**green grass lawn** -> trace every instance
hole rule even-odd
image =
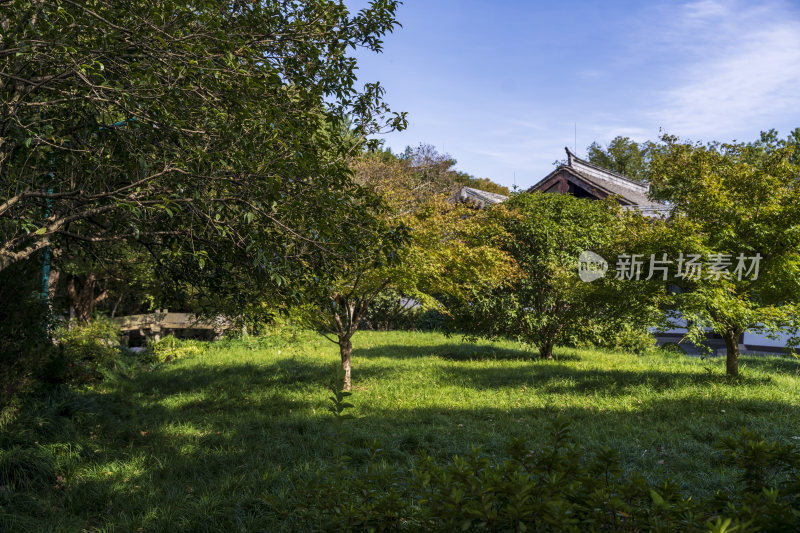
[[[276,529],[280,523],[270,503],[283,500],[302,478],[332,457],[333,424],[326,387],[339,352],[322,337],[306,334],[291,342],[282,340],[218,343],[203,355],[182,359],[142,374],[110,380],[96,390],[82,393],[65,408],[71,423],[44,417],[28,433],[42,452],[55,455],[55,483],[25,491],[0,488],[1,517],[11,530],[118,531],[255,531]],[[572,421],[575,438],[588,449],[611,445],[620,451],[626,470],[641,472],[653,481],[675,478],[689,494],[701,495],[730,484],[731,476],[713,446],[719,438],[747,427],[781,442],[800,438],[800,362],[776,358],[742,357],[741,380],[731,385],[724,376],[724,362],[659,352],[641,355],[559,348],[554,361],[535,361],[526,347],[513,343],[462,343],[460,338],[431,333],[399,332],[361,332],[354,338],[352,412],[357,418],[344,423],[350,443],[365,449],[376,439],[389,451],[389,459],[407,465],[420,448],[443,460],[477,445],[490,452],[500,449],[509,437],[525,437],[534,448],[545,439],[547,422],[560,413]]]

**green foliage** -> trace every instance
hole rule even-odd
[[[418,451],[430,455],[436,467],[450,468],[453,456],[468,457],[474,444],[496,469],[513,456],[502,443],[518,439],[540,455],[553,448],[548,428],[557,411],[569,422],[574,441],[586,450],[583,461],[608,448],[617,450],[624,479],[639,471],[662,499],[672,501],[662,487],[670,476],[680,481],[680,494],[704,502],[719,489],[737,494],[738,467],[725,464],[714,443],[746,426],[770,441],[793,442],[800,413],[800,363],[774,357],[742,357],[748,374],[733,388],[705,368],[719,368],[723,361],[664,355],[656,350],[635,357],[606,350],[555,349],[557,361],[532,361],[524,345],[509,341],[465,343],[438,333],[364,331],[357,334],[355,391],[341,400],[356,405],[342,410],[357,419],[337,422],[329,411],[331,362],[337,355],[336,347],[312,332],[231,339],[210,343],[208,353],[100,382],[95,387],[72,390],[61,387],[48,396],[25,402],[8,423],[0,423],[0,449],[40,447],[50,458],[55,479],[25,490],[0,490],[0,529],[11,531],[78,531],[85,529],[212,532],[333,530],[347,518],[326,520],[336,512],[375,524],[384,517],[406,530],[422,530],[416,509],[420,494],[410,482]],[[340,477],[332,448],[338,426],[343,436],[344,472]],[[331,481],[322,483],[311,481],[318,475]],[[372,463],[375,474],[365,474]],[[363,507],[354,504],[369,497]]]
[[[604,148],[595,141],[587,148],[587,160],[601,167],[640,181],[647,181],[649,172],[649,164],[652,154],[657,148],[653,142],[638,143],[627,137],[617,136]]]
[[[681,289],[673,298],[674,307],[692,324],[689,337],[701,341],[707,328],[721,335],[728,346],[728,375],[738,376],[738,337],[745,330],[773,333],[780,332],[796,333],[797,308],[800,303],[800,192],[796,185],[800,167],[792,163],[794,147],[765,144],[696,144],[681,142],[675,137],[663,136],[664,148],[651,162],[651,180],[660,199],[669,201],[674,207],[673,218],[656,225],[664,227],[662,233],[653,240],[663,242],[665,248],[680,246],[685,258],[694,253],[706,264],[716,257],[728,256],[728,275],[715,276],[704,270],[700,276],[679,277],[676,269],[672,269],[670,282]],[[758,274],[735,274],[740,257],[746,259],[744,266],[749,267],[755,257],[760,257]]]
[[[185,357],[202,355],[207,350],[207,343],[205,342],[192,339],[178,339],[172,335],[168,335],[161,339],[148,345],[147,350],[153,362],[158,363],[165,363]]]
[[[753,142],[748,143],[748,147],[752,149],[755,153],[768,154],[782,148],[788,148],[792,149],[792,154],[789,158],[790,162],[795,165],[800,165],[800,128],[795,128],[784,138],[779,138],[777,130],[773,129],[761,132],[758,140]]]
[[[596,141],[587,147],[586,156],[587,160],[601,167],[641,181],[650,182],[651,162],[663,156],[668,149],[668,144],[650,141],[638,142],[634,141],[628,137],[617,136],[604,147]],[[800,128],[795,128],[784,138],[780,138],[777,130],[773,129],[761,132],[758,140],[747,143],[748,148],[757,153],[767,154],[782,148],[792,148],[793,152],[789,159],[795,165],[800,164]],[[658,194],[659,183],[653,183],[651,191]],[[708,145],[719,147],[720,143],[712,142]]]
[[[123,350],[120,346],[119,332],[117,326],[110,320],[102,317],[98,317],[85,325],[73,323],[63,323],[54,329],[53,336],[57,350],[55,355],[44,368],[44,379],[57,383],[88,384],[101,379],[104,371],[111,369],[122,356]]]
[[[715,494],[711,501],[711,505],[729,517],[733,523],[742,523],[744,530],[759,531],[784,531],[797,530],[800,525],[800,452],[796,443],[770,442],[755,432],[743,428],[738,435],[731,435],[722,439],[717,447],[723,451],[725,462],[738,468],[740,490],[732,494],[721,491]]]
[[[360,328],[365,329],[386,331],[415,329],[420,315],[420,309],[414,307],[415,302],[405,297],[394,289],[386,289],[375,297],[365,312],[361,320]]]
[[[471,175],[461,172],[456,175],[455,181],[460,184],[469,187],[497,194],[508,196],[510,194],[510,190],[506,187],[498,184],[487,178],[477,178]]]
[[[733,491],[721,491],[708,498],[695,500],[684,495],[674,481],[655,485],[639,474],[624,476],[618,452],[612,448],[588,451],[575,444],[569,424],[556,416],[550,423],[548,440],[534,447],[520,438],[507,442],[504,455],[492,456],[475,447],[466,455],[453,457],[449,463],[440,464],[423,451],[409,470],[388,465],[383,450],[377,443],[368,449],[365,464],[353,464],[346,456],[329,469],[318,472],[297,496],[295,516],[305,527],[379,531],[400,528],[429,531],[579,531],[594,530],[653,531],[782,531],[800,528],[800,514],[795,510],[800,498],[799,462],[796,446],[768,443],[753,433],[722,441],[726,455],[744,468],[744,483],[738,483]],[[762,475],[768,466],[782,470],[785,481],[779,486]]]
[[[466,173],[453,170],[456,162],[450,155],[440,153],[431,145],[422,144],[414,148],[407,147],[404,153],[398,156],[386,151],[374,152],[366,154],[352,163],[357,182],[373,189],[385,198],[394,213],[411,213],[423,206],[433,197],[440,195],[449,196],[462,186],[466,186],[508,196],[510,190],[485,178],[476,178]]]
[[[41,258],[38,254],[32,260],[19,263],[0,273],[0,406],[8,405],[14,395],[26,391],[32,386],[41,367],[52,351],[52,344],[48,338],[46,330],[49,313],[46,302],[41,296]]]
[[[597,322],[586,321],[580,330],[575,331],[573,337],[567,339],[569,345],[588,347],[598,347],[640,354],[655,347],[656,339],[648,328],[638,324],[633,320],[617,323],[608,324],[601,321]]]
[[[55,480],[52,461],[49,455],[39,447],[24,447],[15,445],[9,448],[0,448],[0,486],[7,490],[17,490],[36,489]]]
[[[438,331],[440,332],[449,331],[453,322],[451,318],[438,310],[434,309],[430,309],[420,314],[415,328],[421,331]]]
[[[646,328],[638,327],[633,323],[627,323],[622,326],[622,328],[615,331],[611,334],[607,345],[599,344],[600,346],[638,353],[642,353],[647,350],[655,348],[656,340],[652,333]]]
[[[504,247],[519,267],[521,274],[505,286],[491,290],[475,286],[469,304],[459,308],[459,322],[464,331],[481,336],[503,336],[520,340],[537,347],[542,357],[550,357],[555,343],[579,343],[604,341],[605,345],[622,346],[630,341],[609,337],[647,326],[655,309],[651,293],[636,294],[631,283],[618,282],[609,276],[591,283],[583,282],[579,279],[578,262],[582,251],[591,251],[612,258],[623,242],[630,239],[629,233],[638,221],[632,219],[633,215],[624,216],[615,203],[580,199],[567,195],[522,193],[513,197],[499,209],[495,209],[510,237]]]
[[[443,299],[462,303],[473,285],[488,287],[504,284],[515,272],[512,261],[499,245],[505,237],[504,229],[486,213],[446,202],[441,198],[433,198],[410,214],[399,215],[393,210],[386,212],[362,210],[358,223],[341,228],[342,245],[335,258],[320,258],[319,275],[312,286],[303,293],[307,303],[292,310],[291,315],[308,327],[329,335],[329,339],[339,344],[342,363],[346,370],[350,368],[351,339],[374,302],[388,289],[420,304],[419,312],[433,308],[441,308]],[[349,373],[345,373],[345,381],[349,384]]]
[[[352,392],[343,390],[343,376],[344,372],[340,365],[333,365],[333,376],[329,382],[328,389],[332,395],[329,399],[331,403],[329,410],[337,421],[351,419],[354,417],[349,413],[345,413],[345,410],[355,406],[345,399],[352,396]]]
[[[94,256],[124,263],[131,254],[147,258],[166,291],[167,281],[184,281],[170,289],[189,300],[203,293],[205,306],[223,303],[235,310],[252,301],[253,286],[279,303],[298,298],[315,256],[330,253],[363,192],[353,183],[346,159],[368,135],[382,129],[402,129],[406,115],[391,112],[382,100],[384,89],[377,83],[357,86],[355,49],[381,52],[383,36],[396,29],[396,0],[376,1],[355,13],[336,0],[301,2],[231,2],[223,9],[217,1],[166,0],[92,3],[9,0],[0,13],[0,72],[14,72],[13,82],[0,83],[0,132],[0,271],[50,245],[65,266],[77,257]],[[113,244],[120,240],[133,248],[130,255]],[[341,131],[347,117],[352,117],[352,130]]]
[[[718,443],[717,448],[722,450],[726,463],[735,466],[740,472],[741,480],[751,493],[759,493],[763,487],[786,488],[796,487],[800,479],[800,451],[797,444],[792,442],[768,442],[760,435],[750,430],[744,428],[737,434],[725,437]],[[796,499],[800,494],[795,494]]]

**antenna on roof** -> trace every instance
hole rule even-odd
[[[514,170],[513,177],[513,189],[516,190],[516,178],[515,176],[516,174]]]
[[[577,154],[577,124],[575,121],[574,126],[574,151],[573,153]]]

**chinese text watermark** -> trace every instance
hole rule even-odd
[[[751,257],[744,254],[711,254],[705,259],[699,254],[685,254],[681,251],[677,258],[669,258],[666,253],[660,254],[621,254],[617,256],[614,280],[661,280],[666,281],[672,272],[676,278],[692,280],[709,279],[713,280],[728,279],[736,279],[740,281],[747,279],[754,280],[758,279],[760,262],[763,257],[758,253]],[[585,282],[590,282],[605,276],[609,268],[609,263],[600,255],[590,251],[580,253],[578,270],[580,279]]]

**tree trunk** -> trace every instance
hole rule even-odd
[[[551,340],[550,342],[546,342],[538,346],[539,352],[542,359],[553,359],[553,352],[554,344]]]
[[[107,290],[102,291],[99,296],[95,296],[95,289],[98,283],[96,274],[90,273],[80,285],[76,284],[76,280],[80,281],[77,276],[71,276],[67,284],[67,289],[70,300],[71,309],[74,308],[78,321],[83,324],[88,324],[91,320],[96,305],[104,300],[109,295]]]
[[[737,330],[729,330],[723,333],[723,335],[727,349],[726,362],[726,372],[728,376],[734,377],[738,377],[739,371],[739,348],[738,343],[740,332]]]
[[[343,390],[348,392],[351,388],[351,360],[352,344],[349,337],[340,337],[339,343],[342,366],[344,371]]]

